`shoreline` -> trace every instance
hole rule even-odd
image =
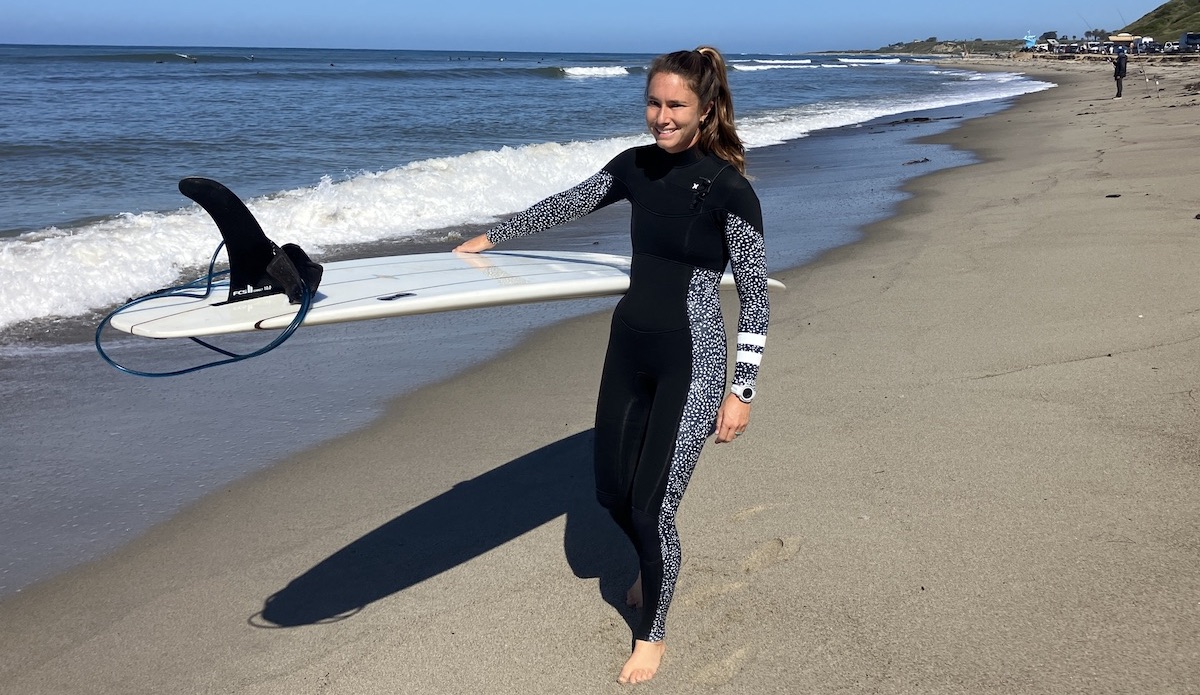
[[[1193,357],[1200,292],[1187,284],[1197,252],[1183,214],[1189,195],[1150,155],[1177,156],[1189,125],[1165,106],[1147,119],[1132,98],[1101,114],[1098,95],[1110,87],[1088,75],[932,138],[974,152],[980,163],[924,175],[904,187],[914,195],[857,241],[780,275],[790,290],[775,301],[762,398],[749,435],[735,447],[708,446],[680,518],[686,562],[672,618],[672,648],[654,687],[673,692],[1090,692],[1183,691],[1196,681],[1197,516],[1194,409],[1186,395],[1199,376]],[[108,557],[0,602],[3,691],[20,692],[609,692],[629,634],[617,604],[632,573],[617,536],[588,501],[587,436],[607,316],[590,315],[538,333],[517,349],[391,405],[376,423],[221,490]],[[1057,226],[1065,211],[1088,212],[1119,184],[1121,196],[1098,229]],[[1104,176],[1108,148],[1141,181]],[[291,630],[253,630],[264,610]],[[555,393],[523,390],[551,379]],[[1145,218],[1159,224],[1127,232]],[[987,186],[963,185],[986,174]]]

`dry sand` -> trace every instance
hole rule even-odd
[[[1195,177],[1200,68],[1157,68],[1158,90],[1146,98],[1132,68],[1125,99],[1114,103],[1107,65],[1037,65],[1061,86],[937,137],[979,153],[983,163],[920,178],[897,216],[870,228],[867,240],[780,276],[791,289],[774,298],[771,337],[751,430],[735,444],[708,447],[680,515],[686,563],[672,612],[666,661],[658,679],[637,689],[652,693],[1200,693],[1200,475],[1195,390],[1200,381],[1200,202]],[[628,650],[627,616],[615,608],[633,574],[630,552],[591,499],[587,440],[607,318],[597,315],[540,333],[520,350],[396,404],[379,423],[216,494],[112,556],[0,602],[0,693],[606,693],[626,690],[612,682]]]

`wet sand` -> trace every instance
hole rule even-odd
[[[1200,493],[1194,389],[1200,381],[1199,201],[1191,174],[1200,74],[1186,67],[1159,79],[1158,92],[1113,102],[1105,65],[1052,67],[1057,89],[1023,97],[1008,112],[969,122],[934,139],[975,151],[982,162],[917,179],[896,216],[870,226],[865,239],[780,276],[790,289],[773,297],[771,334],[750,432],[732,445],[708,446],[680,513],[686,564],[672,611],[664,669],[645,692],[702,693],[1194,692],[1200,680]],[[306,452],[209,497],[112,555],[0,602],[0,693],[544,693],[625,691],[613,681],[627,653],[630,616],[618,607],[635,570],[618,531],[592,501],[588,438],[608,316],[595,314],[537,333],[517,350],[396,402],[376,424]]]

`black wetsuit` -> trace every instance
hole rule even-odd
[[[682,560],[674,516],[706,438],[713,432],[717,412],[726,392],[726,337],[719,302],[719,278],[731,262],[740,300],[737,356],[733,384],[754,387],[765,342],[769,314],[761,213],[758,199],[744,177],[725,161],[694,148],[675,155],[653,145],[625,150],[591,178],[569,190],[546,199],[487,232],[493,243],[560,225],[624,198],[632,204],[632,261],[630,286],[614,313],[596,413],[595,469],[598,498],[635,545],[639,556],[645,609],[634,637],[654,642],[664,638],[666,615]]]

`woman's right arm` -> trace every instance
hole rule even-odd
[[[602,170],[576,186],[546,198],[489,230],[484,234],[469,240],[458,246],[455,251],[469,253],[476,253],[490,249],[496,244],[516,237],[530,235],[572,221],[623,198],[615,179],[607,170]]]

